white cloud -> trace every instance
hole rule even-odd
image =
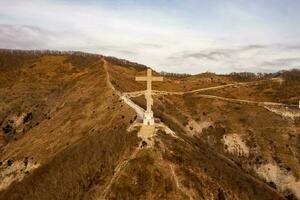
[[[136,7],[126,8],[106,6],[102,4],[67,3],[62,1],[45,1],[31,0],[25,1],[12,0],[0,2],[0,29],[0,48],[47,48],[63,50],[80,50],[105,54],[128,59],[152,66],[158,70],[194,73],[205,71],[213,71],[221,73],[238,70],[259,71],[257,70],[272,71],[278,70],[286,66],[277,66],[275,61],[282,59],[288,60],[300,56],[299,48],[291,49],[292,48],[281,49],[270,45],[279,42],[292,44],[299,45],[300,41],[280,38],[282,33],[276,34],[272,25],[244,10],[230,4],[226,7],[216,7],[216,18],[192,19],[182,19],[183,15],[171,13],[149,10],[145,8]],[[219,51],[223,49],[233,49],[229,57],[215,54],[215,59],[201,58],[194,56],[186,56],[186,54],[208,54],[214,51]],[[240,48],[258,44],[268,45],[268,48],[261,49],[255,48],[243,52]],[[284,62],[292,67],[299,65],[298,61],[294,59],[293,62]],[[225,16],[230,12],[231,16]]]

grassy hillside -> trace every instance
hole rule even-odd
[[[186,91],[228,84],[234,84],[229,87],[201,92],[187,93],[180,95],[167,94],[154,96],[154,113],[171,129],[175,132],[176,138],[162,129],[158,131],[151,147],[137,136],[137,130],[130,131],[128,127],[133,124],[137,114],[121,100],[108,84],[107,73],[116,89],[122,92],[145,90],[146,83],[134,81],[135,76],[145,76],[146,66],[116,58],[78,52],[24,51],[0,50],[0,56],[0,163],[0,199],[165,199],[296,199],[299,184],[300,136],[300,119],[295,115],[283,115],[287,112],[298,113],[298,109],[279,106],[269,107],[255,103],[234,101],[223,99],[206,98],[205,95],[247,100],[280,102],[294,104],[299,97],[299,71],[280,73],[276,80],[272,80],[273,76],[245,79],[231,75],[201,74],[193,76],[167,76],[161,84],[155,83],[152,89],[166,91]],[[141,106],[145,107],[144,96],[131,99]],[[239,82],[255,82],[249,85],[235,85]],[[280,178],[275,180],[270,174]]]

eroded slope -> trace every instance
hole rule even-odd
[[[137,130],[128,133],[128,127],[137,119],[135,111],[122,101],[108,83],[106,68],[114,87],[120,92],[144,90],[146,84],[134,82],[134,76],[145,74],[145,66],[111,58],[87,54],[35,54],[13,54],[7,52],[2,56],[0,80],[0,94],[2,99],[0,120],[2,129],[0,165],[1,183],[0,199],[223,199],[271,199],[296,198],[299,176],[299,118],[287,118],[255,103],[235,102],[203,97],[200,92],[186,93],[181,95],[165,94],[156,94],[154,110],[156,114],[176,135],[168,134],[162,129],[152,141],[153,146],[137,137]],[[238,83],[233,77],[206,74],[181,78],[169,77],[160,85],[154,84],[154,89],[166,91],[187,91],[227,84]],[[144,97],[132,98],[140,106],[145,107]],[[285,185],[279,180],[289,181],[290,185]],[[240,99],[249,97],[238,94]],[[261,96],[250,100],[262,100]],[[270,96],[266,97],[273,101],[277,100]],[[231,86],[227,89],[233,90],[237,87]],[[293,96],[297,97],[297,91]]]

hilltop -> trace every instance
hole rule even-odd
[[[255,75],[248,73],[236,73],[225,75],[206,73],[195,75],[186,75],[166,74],[163,83],[153,83],[155,116],[171,130],[171,134],[162,129],[157,132],[152,145],[137,136],[138,129],[130,128],[139,120],[135,111],[119,97],[118,93],[124,94],[140,107],[145,108],[145,102],[143,94],[145,83],[135,82],[135,76],[145,75],[147,66],[125,60],[101,55],[77,52],[0,50],[0,199],[220,199],[300,199],[299,189],[300,185],[300,112],[297,106],[300,99],[300,70],[294,70],[271,74]]]

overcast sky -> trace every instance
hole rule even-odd
[[[246,71],[255,72],[273,72],[283,69],[300,68],[300,0],[178,0],[82,0],[0,0],[0,48],[37,49],[76,50],[99,53],[126,59],[148,65],[159,71],[194,73],[199,73],[207,71],[221,73]]]

